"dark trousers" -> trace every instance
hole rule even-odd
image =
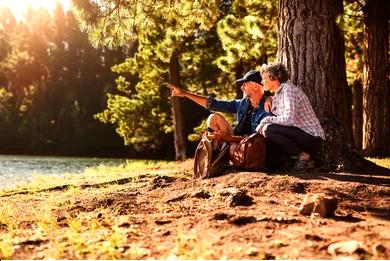
[[[320,137],[316,137],[309,134],[299,128],[290,126],[286,126],[275,124],[270,124],[267,128],[264,133],[265,138],[272,144],[275,144],[282,148],[290,157],[295,157],[304,152],[311,154],[318,150],[323,141]]]

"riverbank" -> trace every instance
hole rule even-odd
[[[208,259],[338,259],[344,257],[366,259],[390,259],[390,177],[375,174],[361,175],[346,173],[309,173],[305,174],[245,172],[232,173],[206,180],[191,180],[192,160],[179,163],[159,163],[119,168],[102,167],[83,175],[59,177],[43,177],[32,183],[0,191],[0,259]],[[324,193],[340,200],[334,217],[324,218],[315,215],[307,216],[299,214],[298,208],[306,195]],[[242,203],[233,202],[236,194],[245,195]],[[344,249],[336,244],[344,242]]]
[[[71,173],[76,174],[84,173],[88,169],[95,168],[98,166],[120,166],[126,164],[129,162],[143,162],[140,160],[131,160],[115,158],[69,157],[47,156],[14,155],[0,155],[0,189],[12,186],[18,183],[32,181],[36,177],[41,176],[62,175]]]

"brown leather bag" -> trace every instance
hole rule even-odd
[[[195,152],[194,161],[194,173],[193,178],[197,179],[199,178],[203,179],[221,175],[228,165],[229,157],[229,145],[226,143],[222,144],[221,148],[217,150],[213,150],[213,140],[208,137],[208,132],[206,131],[202,136],[202,138],[199,143]]]
[[[265,168],[266,158],[266,149],[264,137],[257,133],[251,135],[246,137],[238,143],[232,143],[230,147],[229,153],[230,159],[230,165],[241,168],[249,170],[261,170]]]

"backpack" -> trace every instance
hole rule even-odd
[[[266,146],[264,137],[258,134],[259,133],[254,133],[242,139],[239,143],[235,143],[230,146],[229,157],[230,155],[230,166],[237,167],[248,170],[261,170],[265,168],[266,164]]]
[[[229,144],[225,143],[221,146],[221,148],[213,151],[213,142],[208,136],[207,130],[203,135],[196,149],[194,159],[194,173],[193,178],[197,179],[198,178],[204,179],[220,175],[224,171],[228,164],[229,158]]]

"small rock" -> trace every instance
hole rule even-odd
[[[238,193],[240,190],[236,188],[232,187],[228,187],[230,188],[226,188],[222,189],[218,192],[220,196],[229,196],[233,194]]]
[[[379,256],[385,253],[386,252],[386,248],[383,244],[379,243],[376,243],[373,247],[373,252],[374,256]]]
[[[150,186],[149,189],[152,190],[159,188],[162,188],[170,185],[176,178],[168,176],[157,176],[150,182]]]
[[[246,193],[242,191],[239,191],[235,193],[230,195],[228,199],[228,204],[230,207],[239,206],[249,206],[253,204],[254,204],[253,199],[253,198],[247,195],[246,194]]]
[[[276,258],[273,254],[269,253],[265,253],[264,258],[264,260],[275,260]]]
[[[257,220],[261,222],[266,222],[273,221],[273,218],[272,217],[264,216],[257,219]],[[266,225],[266,229],[267,227],[269,225]]]
[[[302,194],[306,193],[306,184],[304,183],[293,183],[292,185],[291,183],[290,189],[292,192],[297,193],[302,193]]]
[[[19,242],[19,245],[28,246],[38,246],[42,244],[43,243],[47,242],[47,240],[41,239],[29,239],[21,242]]]
[[[188,197],[188,194],[184,192],[184,193],[179,194],[179,195],[167,200],[165,203],[168,203],[180,201]]]
[[[224,213],[215,213],[212,219],[217,220],[226,220],[230,218],[231,216],[231,215]]]
[[[336,210],[339,202],[338,199],[334,198],[321,198],[318,205],[316,205],[313,211],[314,213],[318,213],[321,217],[330,217],[334,216],[334,213]]]
[[[289,244],[277,239],[278,240],[274,240],[273,243],[273,245],[276,247],[285,247],[289,245]]]
[[[322,241],[323,239],[323,238],[317,235],[307,234],[305,234],[305,239],[309,240],[318,241]]]
[[[162,236],[167,236],[171,234],[172,233],[168,230],[166,231],[163,233],[162,232]]]
[[[240,216],[242,217],[237,217],[230,220],[230,223],[234,224],[239,226],[257,222],[257,221],[256,217],[250,216]]]
[[[117,227],[125,228],[129,228],[131,226],[130,223],[126,222],[125,222],[121,224]]]
[[[127,246],[122,246],[118,248],[118,251],[122,253],[124,253],[131,247]]]
[[[155,224],[159,225],[163,225],[168,224],[173,222],[170,220],[155,220]]]
[[[250,256],[257,256],[259,254],[259,250],[255,248],[251,248],[247,250],[247,255]]]
[[[299,213],[305,215],[311,215],[312,211],[313,213],[315,203],[313,202],[306,202],[308,201],[305,196],[305,198],[301,204],[300,208],[299,209]]]
[[[315,194],[313,195],[307,195],[304,199],[299,210],[300,213],[304,215],[310,215],[313,213],[315,213],[322,217],[329,217],[333,216],[338,204],[338,199],[322,194]]]
[[[164,176],[159,176],[155,177],[152,181],[152,183],[160,183],[171,182],[175,181],[176,178],[175,177],[167,176],[166,176],[162,175]]]
[[[271,199],[267,202],[274,205],[278,204],[278,202],[272,199]]]
[[[196,191],[190,195],[192,196],[190,197],[198,198],[207,199],[211,197],[210,193],[207,191],[202,190],[198,191]]]
[[[104,215],[102,213],[98,213],[97,216],[98,219],[102,217]]]
[[[259,218],[258,217],[257,221],[262,222],[271,222],[269,221],[276,223],[285,224],[289,224],[300,223],[302,222],[298,219],[286,217],[280,216],[274,217],[264,216]]]
[[[289,224],[300,223],[302,222],[298,219],[285,217],[279,216],[280,217],[273,218],[272,221],[282,224]]]
[[[329,254],[335,255],[342,254],[355,254],[353,253],[362,254],[367,253],[367,251],[362,243],[358,241],[354,240],[349,240],[351,241],[346,241],[334,243],[330,245],[329,245],[327,250]]]

